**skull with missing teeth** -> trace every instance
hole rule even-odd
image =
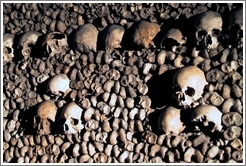
[[[204,72],[199,68],[195,66],[188,66],[178,70],[175,74],[173,78],[172,96],[179,106],[186,108],[190,107],[194,107],[199,104],[198,100],[203,97],[202,96],[205,85],[207,85],[208,84],[205,78]]]
[[[80,133],[81,131],[84,127],[83,123],[82,125],[82,119],[81,121],[83,109],[80,107],[74,102],[69,102],[71,103],[66,104],[62,111],[60,119],[61,125],[65,134],[73,134]]]
[[[207,11],[203,13],[196,19],[195,24],[195,31],[196,29],[195,36],[196,46],[202,49],[206,49],[211,50],[209,49],[214,49],[219,45],[219,41],[218,39],[219,35],[222,30],[222,27],[223,21],[221,16],[220,13],[212,11]]]

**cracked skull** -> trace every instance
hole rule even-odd
[[[24,33],[20,36],[20,37],[18,41],[17,46],[18,53],[21,59],[22,58],[27,58],[31,56],[32,56],[32,54],[36,51],[33,51],[37,48],[36,43],[41,35],[43,34],[35,31],[29,31]]]
[[[81,119],[82,117],[82,113],[83,109],[80,107],[74,102],[69,102],[71,103],[66,104],[62,111],[60,119],[60,123],[62,128],[63,128],[63,132],[66,134],[73,134],[80,133],[84,126]]]
[[[163,47],[166,49],[164,50],[169,50],[174,52],[175,53],[182,53],[186,51],[186,47],[184,46],[187,40],[187,38],[186,37],[182,35],[181,31],[178,29],[172,28],[171,30],[170,28],[164,36],[161,42],[161,48]]]
[[[202,124],[204,128],[205,127],[212,127],[209,129],[213,132],[214,131],[221,131],[222,129],[221,120],[222,122],[222,112],[216,107],[212,105],[201,105],[197,107],[196,107],[192,113],[191,116],[191,121],[193,122],[197,122]]]
[[[195,24],[195,31],[196,29],[195,36],[196,46],[197,46],[202,49],[206,49],[211,50],[209,49],[214,49],[217,47],[219,43],[218,39],[219,35],[222,30],[222,27],[223,21],[221,16],[220,13],[212,11],[208,11],[203,13],[196,19]]]
[[[59,74],[54,76],[48,81],[47,88],[47,92],[50,93],[51,93],[51,97],[55,97],[57,100],[59,97],[63,97],[63,98],[71,91],[70,84],[70,80],[66,74]]]
[[[173,99],[177,102],[178,105],[183,107],[184,108],[193,107],[197,105],[199,100],[202,96],[205,85],[207,85],[208,84],[205,78],[204,72],[199,68],[195,66],[188,66],[178,70],[175,74],[173,78],[172,95]]]
[[[56,116],[57,112],[57,108],[54,102],[50,100],[46,100],[38,104],[36,108],[36,113],[33,120],[33,127],[36,131],[37,134],[41,135],[45,135],[50,134],[52,126],[55,121]]]
[[[233,11],[229,19],[229,36],[233,43],[233,45],[237,45],[242,43],[243,41],[243,6],[242,6],[238,8]]]
[[[69,48],[68,43],[67,35],[59,32],[52,32],[50,33],[45,35],[42,42],[42,47],[44,51],[45,56],[53,56],[57,54],[66,53]]]
[[[5,33],[3,36],[3,60],[7,62],[13,61],[12,60],[14,56],[14,47],[13,49],[14,39],[15,35],[9,33]]]

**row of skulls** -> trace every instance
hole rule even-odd
[[[32,53],[36,53],[34,49],[41,37],[42,37],[41,45],[44,56],[53,56],[57,54],[66,52],[69,48],[67,35],[59,32],[52,32],[43,36],[43,34],[35,31],[30,31],[22,34],[19,38],[16,44],[17,53],[15,52],[14,45],[15,35],[7,33],[3,35],[3,52],[4,60],[8,62],[11,61],[15,54],[25,58],[30,57]],[[213,11],[206,11],[198,16],[194,23],[195,35],[194,44],[196,48],[209,50],[216,48],[219,43],[219,37],[222,30],[223,21],[220,13]],[[90,50],[95,51],[97,50],[98,34],[99,32],[93,24],[87,23],[77,28],[73,36],[73,45],[74,49],[81,52]],[[155,47],[153,40],[159,31],[160,33],[161,26],[157,24],[142,20],[138,22],[136,27],[133,33],[130,37],[130,42],[144,48]],[[113,49],[120,48],[125,30],[121,25],[111,24],[105,30],[103,36],[103,43],[105,51],[112,51]],[[243,5],[233,11],[229,19],[228,37],[237,45],[238,43],[242,42],[243,24]],[[159,47],[165,48],[165,41],[169,39],[176,41],[176,43],[172,46],[171,50],[175,52],[182,52],[183,50],[179,48],[184,46],[187,40],[186,38],[179,29],[170,28],[163,37]]]

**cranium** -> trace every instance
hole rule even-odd
[[[14,39],[15,35],[9,33],[5,33],[3,36],[3,60],[7,62],[13,61],[12,60],[14,56],[14,47],[13,49]]]
[[[57,54],[66,53],[67,50],[69,49],[67,35],[59,32],[52,32],[50,33],[45,35],[42,42],[42,47],[45,56],[53,56]]]
[[[17,43],[17,47],[18,53],[21,59],[22,58],[27,58],[31,56],[32,56],[32,54],[36,51],[34,51],[37,47],[36,45],[37,41],[42,34],[43,33],[41,33],[34,31],[29,31],[24,33],[20,36],[20,37]]]
[[[80,52],[88,51],[92,50],[93,51],[97,51],[97,40],[99,31],[97,29],[93,24],[87,23],[77,28],[75,32],[73,37],[73,41],[74,49]]]
[[[163,47],[166,49],[164,50],[169,50],[174,52],[175,53],[182,53],[186,51],[186,47],[184,46],[187,40],[185,36],[184,37],[179,29],[171,28],[173,29],[169,29],[165,34],[161,42],[161,47],[160,45],[161,49]]]
[[[222,27],[223,21],[221,16],[220,13],[212,11],[207,11],[203,13],[196,19],[195,24],[195,31],[196,29],[195,36],[196,46],[197,46],[202,49],[208,49],[206,50],[215,49],[218,45],[219,44],[218,37],[219,35],[222,30]]]
[[[105,50],[110,52],[111,51],[116,48],[121,48],[121,43],[125,30],[122,26],[113,24],[110,25],[105,29],[103,39],[104,44],[105,48]]]
[[[198,105],[194,110],[191,115],[191,121],[194,122],[201,122],[204,128],[205,127],[213,127],[210,129],[213,133],[213,131],[221,131],[222,129],[221,120],[222,116],[222,112],[216,107],[212,105]],[[211,125],[213,126],[210,126]]]
[[[82,119],[81,121],[83,109],[76,104],[75,102],[71,102],[67,104],[66,104],[61,113],[60,120],[63,130],[64,133],[67,134],[73,134],[80,133],[81,131],[84,127],[83,123],[82,125]]]
[[[144,47],[145,48],[149,48],[150,46],[155,47],[153,40],[157,34],[161,29],[160,30],[160,25],[157,24],[157,23],[145,21],[146,20],[142,20],[138,22],[134,31],[130,39],[130,42],[132,42],[138,46]]]
[[[50,134],[52,126],[55,121],[56,116],[57,112],[57,107],[54,102],[50,100],[46,100],[38,104],[36,108],[36,114],[34,117],[33,122],[33,126],[36,131],[37,134],[43,135]]]
[[[199,68],[195,66],[188,66],[178,70],[175,74],[173,78],[172,96],[179,106],[181,106],[185,108],[189,107],[193,107],[196,106],[197,102],[202,96],[205,85],[207,85],[208,84],[205,78],[204,72]]]
[[[234,10],[231,15],[229,19],[229,36],[233,43],[233,45],[237,45],[242,43],[243,37],[243,6],[240,7],[235,9]]]
[[[159,130],[165,131],[164,132],[165,134],[169,134],[173,133],[174,134],[178,134],[182,132],[185,128],[185,126],[181,120],[181,110],[176,108],[172,106],[168,106],[163,109],[160,116],[158,120],[158,126]]]
[[[71,91],[70,84],[70,80],[66,74],[59,74],[54,76],[48,81],[47,88],[47,92],[51,93],[51,94],[52,97],[56,97],[57,100],[59,97],[64,97]]]

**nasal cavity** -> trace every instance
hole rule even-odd
[[[69,130],[69,126],[66,124],[64,124],[64,130],[67,131]]]

